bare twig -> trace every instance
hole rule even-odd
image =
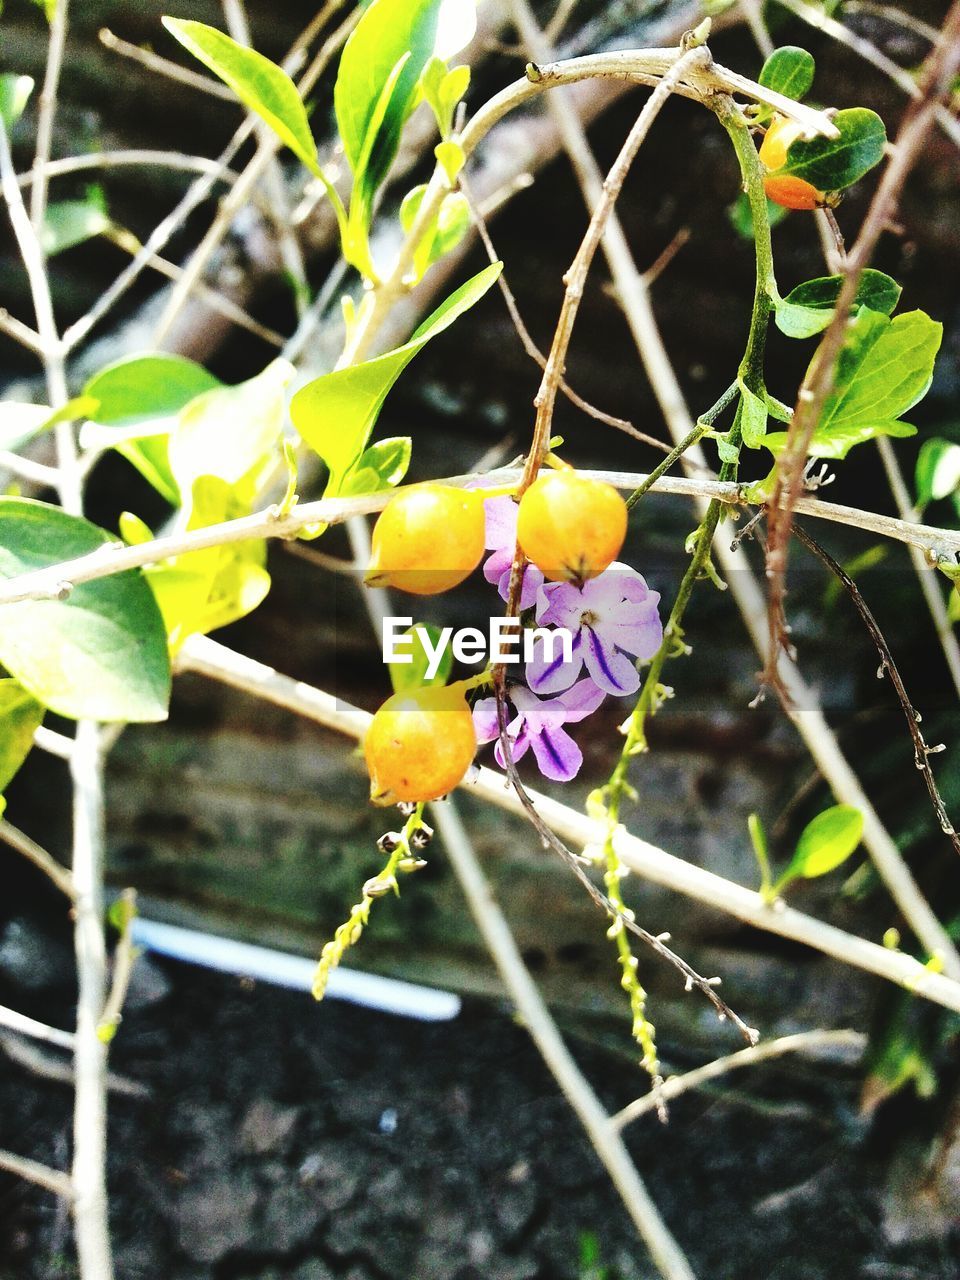
[[[220,81],[201,74],[157,54],[151,50],[129,42],[117,36],[109,28],[103,27],[98,34],[101,44],[108,50],[135,62],[151,72],[209,95],[232,103],[236,101],[235,95]]]
[[[71,873],[39,845],[7,820],[0,818],[0,839],[20,853],[47,875],[60,891],[72,900],[76,897]]]
[[[113,956],[113,974],[109,993],[98,1026],[98,1032],[102,1040],[110,1041],[120,1023],[134,963],[138,954],[133,942],[133,923],[136,917],[136,892],[129,888],[124,890],[119,900],[122,917],[121,933]]]
[[[671,1280],[694,1280],[690,1265],[662,1220],[613,1125],[589,1083],[570,1054],[524,962],[507,923],[495,901],[461,821],[451,806],[442,803],[432,806],[436,824],[475,921],[524,1024],[572,1109],[580,1120],[661,1274]]]
[[[0,308],[0,330],[20,344],[36,354],[42,354],[42,345],[37,333],[4,308]]]
[[[188,552],[252,539],[293,537],[306,526],[318,523],[339,524],[356,515],[368,515],[380,510],[401,487],[350,498],[323,499],[299,505],[283,516],[273,506],[247,516],[186,532],[167,535],[139,545],[108,543],[94,552],[51,567],[0,580],[0,605],[31,599],[65,598],[75,586]],[[846,525],[919,547],[934,563],[938,558],[960,556],[960,531],[924,525],[813,498],[802,498],[796,505],[796,512]],[[650,486],[653,492],[720,500],[733,506],[747,505],[747,497],[738,483],[665,475]],[[518,484],[522,472],[515,468],[502,468],[480,477],[473,473],[443,478],[442,483],[450,485],[475,484],[479,478],[495,488]],[[603,481],[631,493],[647,481],[647,473],[587,470],[580,474]],[[701,454],[695,460],[707,470]]]
[[[69,0],[57,0],[51,17],[46,66],[43,86],[40,92],[35,152],[33,164],[34,183],[31,195],[30,219],[35,236],[39,239],[46,213],[47,195],[46,166],[50,158],[55,114],[67,33]]]
[[[65,1173],[55,1170],[50,1167],[7,1151],[0,1150],[0,1168],[42,1187],[67,1200],[73,1200],[73,1188],[70,1177]]]
[[[851,598],[880,655],[881,663],[878,675],[888,674],[904,715],[913,745],[916,766],[923,776],[940,828],[950,839],[955,851],[960,855],[960,837],[949,818],[930,764],[929,756],[943,750],[942,746],[932,747],[927,744],[920,728],[921,716],[914,707],[908,695],[895,661],[879,626],[856,583],[835,559],[799,525],[794,524],[794,531],[796,536],[838,579]]]
[[[814,1030],[785,1036],[749,1047],[714,1060],[679,1076],[667,1077],[662,1086],[662,1096],[668,1101],[732,1071],[760,1064],[793,1052],[802,1053],[827,1048],[850,1049],[862,1054],[868,1039],[863,1033],[853,1030]],[[611,1117],[611,1124],[619,1130],[640,1117],[656,1109],[656,1099],[651,1093],[636,1100]]]
[[[917,159],[934,120],[936,105],[950,88],[960,65],[960,0],[954,1],[936,46],[925,63],[918,86],[920,93],[909,105],[895,143],[892,157],[881,179],[858,236],[844,263],[842,284],[835,311],[799,391],[796,406],[778,462],[768,522],[767,573],[769,588],[769,652],[763,678],[784,699],[785,691],[776,666],[780,651],[790,651],[785,612],[785,578],[793,512],[802,487],[803,473],[810,442],[834,383],[836,364],[844,344],[859,280],[871,257],[879,237],[892,218],[905,181]]]
[[[618,857],[638,877],[688,896],[760,929],[790,939],[912,991],[919,996],[960,1012],[960,983],[924,965],[910,955],[870,942],[782,904],[777,909],[766,904],[759,894],[673,855],[621,829],[615,835]],[[265,664],[249,659],[206,637],[191,636],[179,654],[179,669],[195,672],[244,691],[360,741],[365,735],[373,717],[335,696],[281,674]],[[605,824],[529,788],[526,794],[550,829],[579,849],[595,845],[606,836]],[[471,793],[505,811],[525,817],[522,803],[501,773],[482,766],[476,777],[462,784]]]
[[[871,42],[806,0],[781,0],[782,5],[808,25],[824,33],[885,74],[908,98],[919,99],[921,91],[919,84],[909,71],[897,64]],[[934,115],[937,123],[944,133],[955,145],[960,146],[960,124],[942,103],[935,108]],[[935,41],[939,34],[934,28],[926,28],[921,34]],[[846,7],[851,11],[856,11],[852,4]],[[861,10],[868,6],[860,5]]]
[[[57,177],[95,169],[111,169],[119,167],[134,167],[163,168],[209,175],[229,186],[235,181],[237,175],[217,162],[208,158],[179,152],[147,149],[97,151],[50,161],[45,165],[44,170],[48,178]],[[34,180],[34,173],[28,172],[18,176],[18,182],[23,187],[30,186]]]
[[[572,389],[562,376],[559,380],[559,389],[571,403],[592,417],[630,436],[659,450],[668,451],[669,447],[659,440],[638,430],[632,423],[609,414],[591,404]],[[521,316],[515,296],[506,278],[502,271],[496,280],[514,327],[527,355],[537,363],[543,371],[546,367],[546,358],[535,343]],[[500,260],[493,243],[484,216],[472,194],[470,186],[462,174],[459,180],[460,188],[469,202],[475,226],[490,262],[495,263]]]
[[[960,697],[960,645],[942,593],[941,577],[920,550],[910,545],[908,551],[933,622],[955,690]],[[910,497],[894,448],[886,436],[878,436],[876,442],[899,515],[906,521],[917,521],[919,517]]]
[[[75,1043],[75,1034],[52,1027],[4,1006],[0,1006],[0,1027],[4,1027],[19,1034],[49,1043],[68,1050],[73,1050]]]

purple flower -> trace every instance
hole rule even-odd
[[[508,600],[510,576],[516,545],[518,506],[509,495],[486,499],[484,504],[486,528],[485,547],[494,553],[484,562],[483,573],[486,580],[497,587],[502,599]],[[524,570],[519,606],[522,611],[537,603],[539,589],[544,583],[543,573],[535,566],[527,563]]]
[[[536,693],[556,693],[571,687],[584,667],[594,682],[606,693],[625,696],[639,689],[640,679],[635,663],[628,657],[651,659],[662,642],[662,626],[658,611],[659,594],[649,590],[642,576],[625,564],[614,563],[608,570],[579,587],[565,582],[547,583],[539,594],[537,622],[568,629],[572,635],[572,661],[564,662],[561,653],[548,662],[543,655],[543,641],[537,641],[534,658],[526,665],[527,682]]]
[[[576,776],[583,762],[582,751],[562,727],[565,723],[578,722],[593,712],[604,699],[604,692],[589,679],[583,679],[558,697],[544,702],[524,686],[514,686],[507,693],[518,715],[508,723],[507,732],[512,744],[512,759],[518,760],[531,748],[541,773],[554,781],[565,782]],[[479,743],[496,742],[495,757],[500,767],[505,767],[499,733],[496,698],[488,698],[477,702],[472,710]]]

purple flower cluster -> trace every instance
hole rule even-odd
[[[535,565],[525,566],[520,602],[521,610],[533,609],[538,626],[567,628],[572,637],[572,659],[546,658],[541,641],[526,666],[527,687],[515,684],[507,691],[517,715],[506,726],[516,761],[530,748],[544,777],[566,782],[578,773],[584,757],[563,726],[580,721],[595,710],[607,695],[622,696],[636,692],[641,682],[635,661],[652,659],[662,642],[662,626],[658,612],[659,594],[650,590],[642,576],[626,564],[614,563],[603,573],[579,586],[565,582],[547,582]],[[486,500],[486,546],[492,553],[483,566],[484,575],[506,601],[516,540],[517,506],[509,496]],[[499,739],[496,700],[488,697],[474,705],[474,718],[479,742],[486,743]],[[497,762],[504,765],[500,742],[494,750]]]

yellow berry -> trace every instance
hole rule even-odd
[[[423,484],[402,491],[390,499],[377,520],[372,537],[372,558],[364,580],[369,586],[391,586],[414,595],[431,595],[447,591],[462,582],[478,565],[484,550],[485,521],[482,495],[474,491],[433,484]]]
[[[433,800],[445,795],[459,784],[473,760],[478,745],[472,717],[460,687],[423,687],[394,695],[382,705],[374,716],[364,742],[364,753],[370,778],[370,800],[379,805]]]
[[[802,178],[788,174],[780,175],[776,172],[786,164],[790,147],[804,133],[803,126],[797,122],[779,115],[774,117],[763,139],[759,152],[759,158],[764,167],[771,172],[764,179],[765,192],[769,199],[785,208],[793,210],[812,210],[830,203],[827,195]]]
[[[627,509],[624,500],[613,487],[603,482],[586,478],[569,469],[541,474],[524,493],[519,504],[517,536],[525,555],[551,580],[582,581],[598,575],[616,559],[622,547],[627,527]]]

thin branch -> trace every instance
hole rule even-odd
[[[73,739],[41,725],[37,729],[34,734],[34,744],[40,749],[63,760],[70,760],[73,749]]]
[[[57,0],[51,17],[45,75],[38,103],[38,116],[35,151],[33,164],[34,182],[31,197],[30,219],[35,236],[39,239],[44,224],[47,202],[46,166],[50,158],[60,76],[63,64],[68,22],[69,0]]]
[[[622,829],[615,836],[618,855],[631,871],[642,879],[680,893],[753,926],[803,944],[845,963],[883,978],[937,1004],[960,1012],[960,983],[920,963],[912,955],[873,943],[781,904],[769,907],[758,893],[668,853]],[[266,665],[236,653],[207,637],[191,636],[178,657],[179,669],[193,671],[262,699],[359,741],[364,737],[373,717],[335,696],[281,674]],[[605,825],[558,801],[528,788],[526,793],[550,829],[579,849],[594,845],[606,837]],[[526,817],[521,801],[501,773],[482,766],[475,777],[463,784],[465,791],[510,813]]]
[[[942,593],[940,576],[918,548],[910,546],[908,551],[935,628],[955,690],[960,697],[960,645]],[[916,521],[919,517],[910,497],[894,448],[887,436],[878,436],[876,442],[899,515],[905,521]]]
[[[902,188],[920,153],[934,120],[936,105],[949,90],[960,66],[960,0],[954,0],[938,42],[925,63],[918,86],[919,96],[911,101],[893,147],[893,154],[884,172],[856,240],[844,263],[843,281],[834,314],[800,388],[795,409],[778,462],[768,524],[767,575],[769,586],[769,652],[763,679],[783,698],[785,694],[776,663],[780,651],[790,651],[785,612],[785,579],[793,512],[802,488],[803,472],[811,440],[834,383],[836,364],[845,343],[857,287],[882,233],[893,217]]]
[[[31,838],[5,819],[0,819],[0,839],[28,859],[50,879],[62,893],[72,900],[76,899],[72,874]]]
[[[222,82],[183,66],[152,51],[118,37],[109,28],[103,27],[98,34],[101,44],[108,50],[135,62],[149,71],[213,97],[235,104],[236,96]]]
[[[867,1045],[867,1038],[863,1033],[852,1030],[814,1030],[785,1036],[749,1047],[719,1058],[679,1076],[667,1077],[660,1090],[665,1101],[670,1101],[688,1091],[736,1070],[754,1066],[791,1053],[830,1048],[850,1049],[862,1053]],[[640,1117],[656,1109],[656,1099],[651,1093],[636,1100],[611,1117],[611,1125],[618,1131]]]
[[[640,431],[630,422],[607,413],[591,404],[572,389],[562,376],[559,381],[559,389],[572,404],[590,416],[650,446],[662,451],[668,451],[669,447],[654,437]],[[497,277],[497,283],[514,327],[527,355],[537,363],[543,371],[546,367],[546,358],[534,341],[522,318],[515,296],[503,272]],[[471,188],[462,174],[459,179],[459,186],[469,203],[474,224],[491,264],[500,260],[491,238],[484,216],[472,194]]]
[[[809,26],[824,33],[882,72],[906,95],[915,100],[921,96],[920,86],[910,72],[892,60],[872,43],[820,9],[802,0],[779,0],[782,5]],[[945,106],[939,104],[934,111],[935,121],[955,146],[960,146],[960,124]],[[940,35],[934,28],[928,28],[920,33],[935,41]],[[851,4],[846,7],[852,12],[856,7]],[[862,4],[859,9],[867,9]]]
[[[299,504],[282,516],[275,505],[247,516],[129,546],[118,542],[105,544],[92,553],[46,568],[0,580],[0,605],[24,600],[66,598],[76,586],[188,552],[252,539],[293,537],[306,526],[319,523],[340,524],[353,516],[374,514],[382,509],[400,487],[358,497],[325,499]],[[960,531],[922,525],[813,498],[802,498],[795,507],[798,513],[857,528],[921,548],[931,561],[960,555]],[[748,505],[748,496],[737,483],[664,475],[650,486],[652,492],[719,500],[733,506]],[[502,468],[479,477],[474,473],[443,478],[437,482],[454,486],[475,485],[479,478],[492,487],[516,486],[523,472],[516,468]],[[589,470],[580,473],[631,493],[646,483],[647,473]],[[696,461],[706,469],[706,462],[699,454]]]
[[[436,825],[476,923],[524,1025],[572,1109],[578,1116],[661,1274],[671,1280],[694,1280],[691,1267],[661,1218],[607,1113],[569,1052],[524,962],[508,925],[493,896],[467,834],[455,810],[445,802],[431,806]]]
[[[120,938],[115,949],[113,960],[113,974],[110,989],[98,1026],[98,1033],[103,1041],[111,1041],[120,1023],[134,964],[138,954],[133,941],[133,924],[137,914],[135,890],[128,888],[123,891],[118,902],[122,913],[122,924]]]
[[[0,450],[0,468],[39,487],[56,488],[58,473],[57,469],[7,450]]]
[[[75,1034],[52,1027],[4,1006],[0,1006],[0,1026],[17,1033],[72,1051],[75,1045]]]
[[[151,168],[165,168],[181,171],[212,175],[229,186],[235,181],[236,175],[217,162],[204,157],[173,151],[144,149],[98,151],[49,161],[44,170],[48,178],[52,178],[95,169],[110,169],[129,166],[141,166]],[[34,182],[34,174],[30,172],[17,176],[20,187],[28,187]]]
[[[836,560],[799,525],[794,524],[794,532],[799,541],[819,559],[838,579],[851,598],[880,656],[881,662],[878,675],[888,674],[905,718],[914,749],[915,765],[923,776],[940,828],[950,839],[955,851],[960,855],[960,836],[952,824],[937,786],[929,759],[931,755],[943,750],[942,746],[931,747],[926,742],[920,727],[922,717],[912,704],[893,656],[878,624],[857,585]]]
[[[0,308],[0,330],[15,341],[38,355],[42,354],[42,346],[39,336],[35,330],[26,325],[5,308]]]
[[[63,1061],[40,1049],[31,1043],[13,1035],[0,1034],[0,1046],[10,1060],[37,1077],[75,1087],[75,1073],[72,1063]],[[108,1071],[105,1077],[105,1088],[110,1092],[129,1097],[145,1098],[151,1096],[150,1088],[126,1076]]]
[[[70,1177],[65,1173],[53,1169],[45,1165],[4,1150],[0,1150],[0,1168],[42,1187],[67,1200],[72,1200],[74,1193]]]
[[[171,328],[194,285],[200,278],[212,254],[230,227],[237,213],[269,168],[280,148],[280,140],[273,132],[260,129],[257,151],[238,178],[231,191],[219,207],[212,223],[186,265],[183,276],[171,293],[157,327],[156,340],[160,344]],[[324,42],[297,86],[303,96],[309,92],[349,35],[362,13],[358,6]],[[256,117],[248,116],[242,127],[249,126],[248,133],[260,127]]]

